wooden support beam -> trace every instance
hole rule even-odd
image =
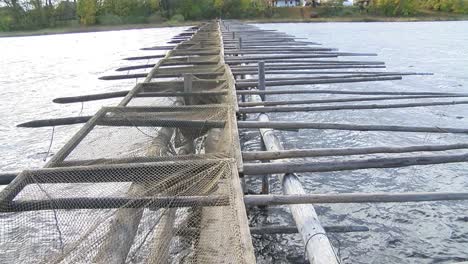
[[[296,68],[303,68],[296,71],[287,68],[283,69],[279,68],[274,70],[266,70],[266,74],[272,75],[273,74],[290,75],[288,74],[299,75],[325,75],[363,75],[388,76],[397,75],[401,76],[414,75],[431,75],[431,73],[402,72],[395,72],[373,71],[326,71],[320,70],[324,68],[327,69],[333,68],[336,69],[351,69],[345,65],[331,65],[327,66],[313,65],[307,65],[301,66],[301,65]],[[256,74],[256,70],[252,69],[245,70],[241,69],[239,70],[233,70],[233,74],[237,75],[248,74]],[[351,68],[384,68],[382,67],[369,67],[366,65],[352,65]],[[321,67],[318,69],[310,69],[310,67],[316,68]],[[296,67],[295,65],[291,67]]]
[[[21,173],[19,172],[13,172],[9,173],[0,173],[0,185],[7,185],[11,183],[15,177]]]
[[[137,74],[132,74],[120,75],[116,75],[102,76],[97,79],[104,80],[117,80],[130,79],[141,78],[145,78],[147,77],[147,73],[141,73]]]
[[[341,171],[367,169],[384,168],[392,168],[438,164],[468,162],[468,154],[458,154],[456,155],[431,155],[427,156],[421,155],[417,155],[393,158],[375,158],[340,161],[308,162],[307,161],[299,162],[269,163],[262,163],[254,164],[244,163],[244,173],[247,175],[259,175],[268,174],[289,173],[312,172],[324,172]]]
[[[136,182],[141,183],[153,178],[155,173],[159,172],[159,176],[162,176],[164,171],[175,171],[179,170],[183,171],[188,166],[194,166],[195,162],[199,169],[208,169],[214,166],[219,166],[230,161],[229,159],[225,159],[211,158],[213,159],[195,160],[172,160],[156,162],[135,163],[113,164],[103,164],[66,167],[62,167],[46,168],[37,170],[25,171],[27,177],[33,177],[33,182],[27,181],[32,184],[47,183],[87,183],[110,182]],[[187,178],[192,175],[187,174]],[[171,177],[170,173],[167,177]],[[128,173],[129,170],[133,173]]]
[[[193,91],[193,75],[189,74],[184,74],[184,92],[187,93],[192,93]],[[186,96],[185,98],[184,96],[185,105],[193,105],[193,97],[191,96]]]
[[[404,132],[412,132],[435,133],[460,133],[464,134],[468,133],[468,129],[462,128],[434,127],[412,126],[377,125],[360,125],[336,123],[320,123],[297,121],[271,121],[267,122],[249,121],[238,121],[238,128],[270,128],[283,130],[302,129],[323,129],[340,130],[363,131],[381,131]]]
[[[206,129],[213,128],[224,128],[224,121],[202,120],[186,120],[178,119],[156,118],[151,118],[142,116],[144,117],[127,118],[125,117],[102,117],[97,123],[98,125],[109,126],[144,126],[167,127],[190,128],[202,128]],[[18,124],[17,127],[33,128],[66,125],[85,123],[94,116],[81,116],[79,117],[74,117],[36,120]]]
[[[137,197],[133,198],[123,197],[118,197],[112,198],[107,197],[91,198],[87,197],[67,198],[56,198],[44,200],[27,200],[13,201],[6,205],[0,207],[0,212],[22,212],[27,211],[73,209],[107,209],[118,208],[122,209],[129,208],[174,208],[200,206],[224,206],[229,205],[229,197],[212,195],[213,196],[191,196],[163,197],[159,196],[149,197]]]
[[[266,61],[282,59],[289,59],[287,60],[295,59],[318,58],[329,58],[343,56],[377,56],[373,53],[357,53],[329,52],[331,53],[325,52],[317,52],[313,54],[288,54],[272,56],[254,56],[234,57],[236,58],[230,57],[224,57],[227,64],[243,63],[256,62],[262,60]]]
[[[136,60],[146,60],[151,59],[162,58],[166,57],[166,54],[159,54],[155,55],[148,55],[144,56],[130,57],[124,58],[124,60],[131,60],[129,61]]]
[[[270,225],[266,225],[264,226],[260,226],[250,227],[250,233],[253,235],[280,234],[297,234],[298,230],[296,226],[271,225]],[[368,227],[362,226],[351,225],[349,226],[323,226],[324,230],[328,233],[340,233],[361,232],[366,232],[370,231]],[[200,232],[199,228],[179,228],[175,230],[176,234],[180,236],[194,236]]]
[[[389,104],[373,104],[351,105],[340,105],[318,106],[287,106],[279,107],[275,106],[265,107],[243,107],[239,108],[239,113],[255,113],[278,112],[310,112],[325,111],[348,110],[359,110],[382,109],[411,108],[414,107],[440,106],[451,105],[457,105],[468,104],[468,101],[447,101],[445,102],[431,102],[411,103]]]
[[[330,194],[312,194],[290,195],[248,195],[244,196],[244,201],[247,206],[266,206],[292,204],[298,204],[343,203],[392,203],[415,202],[444,201],[453,201],[468,200],[468,192],[408,192],[406,193],[352,193]]]
[[[175,48],[177,46],[173,45],[169,45],[171,46],[156,46],[144,48],[140,49],[142,50],[171,50]]]
[[[236,91],[237,95],[242,95],[265,94],[274,94],[278,95],[283,94],[343,94],[366,95],[456,95],[463,96],[468,95],[468,93],[452,93],[430,92],[396,92],[374,91],[360,91],[338,90],[328,90],[316,89],[312,90],[300,89],[287,89],[283,90],[279,89],[262,91],[256,90],[246,90]]]
[[[282,70],[291,70],[287,67],[306,66],[314,66],[326,64],[327,65],[385,65],[385,62],[375,61],[359,61],[337,60],[328,60],[323,59],[317,60],[308,60],[310,59],[304,60],[305,59],[298,60],[293,60],[289,59],[285,60],[279,60],[269,61],[265,68],[269,70],[274,69],[279,69],[280,66]],[[236,71],[250,69],[254,68],[254,65],[246,64],[248,65],[232,66],[230,70]]]
[[[225,57],[225,59],[226,63],[230,65],[234,64],[251,63],[256,63],[261,60],[266,61],[276,60],[281,59],[287,59],[308,58],[335,58],[339,56],[336,54],[316,54],[296,55],[288,54],[288,56],[285,55],[281,56],[255,56],[239,58]]]
[[[33,128],[44,127],[54,126],[67,125],[80,124],[88,122],[93,116],[78,116],[78,117],[56,118],[52,119],[48,119],[36,120],[23,123],[17,125],[17,127]]]
[[[290,80],[270,81],[266,81],[265,83],[267,87],[278,86],[294,85],[317,84],[345,83],[365,82],[378,81],[402,80],[402,76],[389,76],[387,77],[372,77],[350,78],[323,79],[314,79],[310,80],[304,79],[295,79],[291,78]],[[239,89],[253,88],[257,87],[258,83],[256,82],[243,82],[239,83],[236,83],[236,88]]]
[[[122,97],[124,97],[131,91],[127,91],[114,92],[95,94],[78,96],[55,98],[52,102],[62,104],[71,103],[82,102],[107,99]],[[135,95],[134,97],[177,97],[182,96],[186,97],[191,96],[219,96],[226,95],[227,91],[209,91],[207,92],[142,92]]]
[[[468,95],[413,95],[408,96],[403,95],[399,96],[385,96],[363,97],[337,98],[335,99],[310,99],[306,100],[276,101],[252,102],[240,102],[239,105],[241,107],[266,106],[286,105],[305,104],[320,104],[325,103],[348,102],[373,101],[388,100],[397,100],[418,99],[439,98],[464,97],[468,97]]]
[[[131,90],[128,90],[124,91],[113,92],[94,94],[77,96],[63,97],[61,97],[53,99],[54,104],[55,103],[62,104],[80,102],[109,99],[114,98],[125,97],[130,91]]]
[[[250,231],[252,235],[277,234],[295,234],[299,232],[296,226],[292,226],[270,225],[265,225],[267,226],[262,226],[250,227]],[[369,231],[369,228],[365,226],[323,226],[325,232],[330,233],[338,233],[359,232],[365,232]]]
[[[438,151],[443,151],[459,149],[468,149],[468,144],[461,144],[437,145],[421,145],[401,147],[374,147],[352,148],[330,148],[308,149],[283,150],[281,151],[259,151],[243,152],[242,155],[244,161],[259,160],[268,160],[292,158],[320,157],[327,156],[341,156],[384,153],[405,153],[409,152]]]

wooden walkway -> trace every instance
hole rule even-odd
[[[36,259],[55,263],[68,262],[123,263],[137,260],[148,263],[187,262],[212,263],[255,263],[251,234],[300,233],[304,242],[305,254],[311,263],[341,263],[329,239],[326,232],[352,232],[369,230],[362,226],[322,226],[313,203],[411,202],[450,200],[468,200],[468,193],[375,193],[307,194],[297,173],[353,170],[373,168],[388,168],[468,161],[468,152],[460,154],[444,154],[449,150],[468,149],[467,144],[331,149],[284,150],[275,130],[322,129],[368,131],[391,131],[441,133],[468,133],[468,129],[444,127],[426,127],[359,124],[321,123],[305,121],[271,121],[268,112],[328,111],[403,108],[442,105],[468,104],[466,100],[453,100],[467,95],[459,93],[358,91],[342,90],[297,89],[291,86],[343,83],[391,81],[400,80],[405,76],[424,73],[387,72],[382,61],[335,60],[339,57],[375,56],[375,54],[342,52],[307,41],[298,40],[284,33],[259,28],[234,21],[213,21],[187,30],[172,39],[170,45],[144,48],[149,51],[168,50],[165,55],[151,55],[127,58],[130,62],[159,58],[158,62],[119,68],[118,72],[152,68],[148,74],[127,74],[100,77],[105,80],[146,78],[131,90],[54,99],[55,103],[70,103],[124,97],[117,107],[104,107],[93,116],[40,120],[23,123],[21,127],[39,127],[86,123],[73,137],[43,168],[0,177],[1,183],[10,183],[0,194],[0,213],[18,212],[4,223],[6,233],[26,223],[24,214],[45,211],[52,222],[47,233],[52,239],[58,237],[61,243],[42,245],[55,249],[50,252],[25,258],[24,263]],[[253,206],[269,206],[288,204],[296,226],[249,227],[246,209]],[[266,150],[257,152],[241,152],[239,129],[259,129]],[[305,162],[294,158],[360,155],[375,153],[409,153],[413,155],[393,158],[369,158],[341,161]],[[320,94],[354,95],[332,99],[312,99],[292,101],[267,101],[265,94]],[[40,239],[29,239],[25,236],[19,240],[4,242],[3,246],[30,253]],[[246,195],[245,177],[262,177],[262,194]],[[130,154],[122,154],[124,147],[140,137],[146,138],[144,150]],[[275,174],[282,182],[283,194],[269,194],[269,178]],[[406,99],[423,100],[429,98],[452,100],[387,104],[389,101]],[[74,228],[82,232],[79,236],[67,234],[72,222],[76,222]],[[90,218],[79,213],[91,209],[96,215]],[[121,139],[117,142],[105,139],[106,133]],[[358,104],[339,103],[381,101],[386,103]],[[106,150],[110,144],[119,144],[114,153]],[[421,151],[443,152],[437,155],[420,155]],[[172,98],[163,106],[159,105],[161,99]],[[258,120],[246,120],[246,115],[254,115]],[[16,255],[9,254],[6,259],[14,262]],[[283,86],[289,89],[266,89],[274,86]],[[326,106],[316,105],[322,103],[338,103]],[[271,161],[264,164],[252,161]],[[283,77],[289,73],[297,77]],[[107,195],[103,188],[111,190]]]

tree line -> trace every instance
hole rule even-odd
[[[417,15],[422,9],[427,9],[435,11],[450,12],[464,14],[468,14],[468,0],[373,0],[370,5],[369,9],[374,13],[389,16],[404,16]]]
[[[270,4],[271,0],[69,0],[63,1],[55,0],[0,0],[0,31],[31,30],[52,27],[70,27],[82,25],[105,25],[151,23],[160,23],[165,21],[178,22],[186,20],[201,20],[219,17],[228,18],[248,18],[275,17],[275,10]],[[367,12],[377,15],[394,16],[408,16],[417,14],[421,9],[429,9],[437,11],[460,13],[468,13],[468,0],[355,0],[355,2],[367,2]],[[322,6],[339,4],[343,0],[322,0]],[[330,15],[341,15],[335,12]]]
[[[268,6],[268,0],[76,0],[72,1],[42,0],[0,0],[0,31],[28,30],[52,27],[63,27],[100,24],[104,25],[123,24],[154,23],[168,21],[180,22],[186,20],[195,20],[210,19],[222,16],[228,18],[241,18],[263,16]]]

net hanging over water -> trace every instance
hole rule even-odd
[[[43,169],[24,171],[0,193],[0,258],[2,263],[244,263],[253,259],[244,252],[252,252],[245,211],[238,173],[240,156],[233,97],[234,83],[232,75],[224,64],[218,23],[207,23],[197,29],[192,38],[177,47],[158,63],[143,83],[136,85],[119,106],[102,108],[54,157]],[[158,75],[172,72],[194,74],[190,84],[178,79],[161,82],[154,81]],[[200,49],[220,51],[220,55],[183,59],[176,57],[181,52],[187,54]],[[175,99],[172,106],[154,107],[155,99],[165,94]],[[211,65],[199,67],[173,67],[179,62]],[[204,79],[196,76],[203,72]]]

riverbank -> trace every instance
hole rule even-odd
[[[139,24],[117,25],[106,25],[84,26],[74,27],[52,28],[47,28],[38,30],[30,31],[22,31],[4,32],[0,32],[0,38],[11,37],[16,37],[37,36],[46,35],[67,34],[80,33],[97,32],[110,31],[129,30],[136,29],[157,28],[168,27],[191,26],[195,25],[199,22],[191,21],[184,22],[166,22],[155,24]]]
[[[392,17],[374,16],[371,15],[367,16],[358,16],[332,17],[310,18],[282,18],[270,19],[266,18],[262,19],[248,19],[243,21],[250,23],[316,23],[339,22],[418,22],[441,21],[468,21],[468,15],[448,16],[442,16],[426,17],[422,16],[408,17]]]
[[[426,12],[416,16],[406,17],[392,17],[371,15],[355,14],[344,16],[326,16],[313,18],[301,17],[279,17],[269,18],[247,19],[242,20],[248,23],[316,23],[339,22],[412,22],[435,21],[468,21],[468,15],[464,14],[460,14],[436,12]],[[48,28],[39,30],[31,31],[0,32],[0,38],[5,37],[16,37],[35,36],[61,34],[67,34],[93,32],[139,29],[168,27],[189,26],[196,25],[200,21],[171,22],[173,21],[154,24],[139,24],[117,25],[103,25],[56,28]]]

